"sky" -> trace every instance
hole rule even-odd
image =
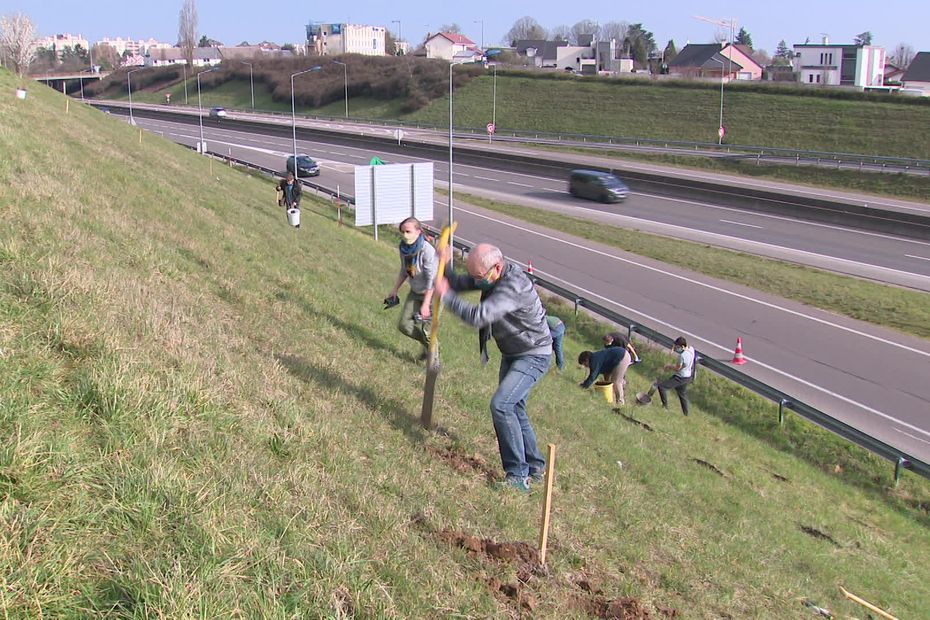
[[[680,50],[687,42],[704,43],[713,41],[716,26],[695,19],[695,14],[713,19],[734,19],[751,34],[755,48],[772,53],[782,38],[789,44],[819,41],[825,32],[832,43],[851,43],[856,34],[871,30],[874,43],[891,51],[900,43],[907,43],[916,51],[930,51],[930,3],[926,0],[886,0],[880,4],[840,0],[787,0],[760,2],[742,2],[675,0],[622,4],[614,0],[593,0],[575,5],[563,1],[444,2],[440,0],[402,0],[391,4],[382,0],[345,0],[333,3],[268,0],[253,4],[234,0],[196,0],[199,17],[199,33],[229,45],[266,40],[282,43],[299,43],[304,41],[304,25],[310,21],[356,23],[385,26],[413,43],[421,42],[426,32],[435,32],[442,24],[455,23],[476,43],[482,45],[482,22],[484,46],[498,45],[515,20],[529,14],[546,28],[592,19],[600,23],[611,21],[639,22],[652,33],[660,49],[672,38]],[[105,37],[153,38],[173,44],[177,39],[177,22],[182,0],[0,0],[0,15],[22,12],[31,18],[41,36],[62,33],[80,34],[92,42]]]

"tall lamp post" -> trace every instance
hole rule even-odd
[[[127,80],[129,96],[130,125],[135,126],[134,115],[133,117],[132,99],[131,76],[134,72],[141,71],[144,67],[131,70],[127,73]]]
[[[250,70],[250,80],[251,102],[251,106],[254,113],[255,110],[254,91],[253,72],[253,68],[252,63],[244,61],[240,61],[240,63],[249,66]]]
[[[344,80],[345,102],[345,118],[348,119],[349,118],[348,105],[347,68],[347,64],[342,62],[336,61],[334,59],[333,63],[339,65],[343,66],[344,70]]]
[[[321,70],[322,67],[318,65],[302,71],[294,73],[290,77],[291,94],[292,104],[292,125],[293,145],[294,167],[295,178],[297,178],[297,173],[298,169],[297,162],[296,120],[294,86],[294,78],[300,75]]]
[[[199,117],[200,139],[199,150],[201,154],[205,154],[206,148],[205,149],[202,116],[201,85],[200,80],[203,74],[209,73],[217,70],[217,66],[213,68],[197,74],[197,83],[198,101]]]
[[[484,50],[484,22],[483,18],[478,20],[474,20],[474,22],[472,23],[479,24],[480,22],[481,28],[481,47],[482,53]]]
[[[398,26],[398,39],[399,41],[403,41],[402,32],[402,25],[401,20],[392,20],[391,22],[392,24],[396,23]],[[397,53],[396,44],[395,45],[394,56]]]
[[[723,60],[712,57],[710,58],[721,65],[720,69],[721,73],[720,90],[719,122],[718,129],[718,145],[722,145],[723,133],[724,133],[723,126],[724,89],[724,68],[725,64]]]
[[[449,146],[448,169],[448,220],[447,225],[451,226],[453,222],[453,67],[455,63],[450,62],[449,67],[449,133],[448,140]],[[452,233],[450,233],[449,244],[449,248],[454,247]],[[452,265],[452,260],[450,256],[449,264]]]

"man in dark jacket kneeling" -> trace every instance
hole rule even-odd
[[[458,275],[447,268],[444,278],[440,278],[436,288],[446,306],[467,324],[478,328],[482,364],[488,363],[487,342],[492,334],[502,354],[498,387],[491,400],[490,408],[506,478],[501,485],[527,492],[530,481],[542,481],[545,471],[545,460],[538,448],[535,434],[526,412],[526,400],[531,389],[548,371],[552,349],[552,342],[543,306],[532,283],[520,267],[506,261],[498,248],[488,244],[479,244],[469,253],[466,266],[468,275]],[[456,291],[481,290],[480,304],[473,305],[460,298]],[[446,249],[447,259],[452,253]]]

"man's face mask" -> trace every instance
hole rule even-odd
[[[476,285],[479,290],[486,291],[493,288],[499,278],[498,268],[495,264],[482,278],[476,280]]]

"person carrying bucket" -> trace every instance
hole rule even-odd
[[[423,344],[423,350],[419,358],[420,361],[426,360],[430,341],[430,327],[431,305],[434,283],[438,269],[438,257],[434,248],[424,237],[419,220],[409,216],[400,223],[399,230],[403,238],[399,244],[400,269],[393,288],[384,301],[386,307],[392,307],[398,303],[397,294],[404,282],[409,280],[410,288],[404,303],[398,323],[398,329],[402,334]]]
[[[624,392],[625,374],[631,362],[631,357],[626,347],[612,346],[595,352],[589,351],[584,351],[579,355],[578,364],[589,369],[588,377],[579,385],[584,389],[590,388],[594,383],[598,375],[602,374],[605,380],[613,385],[614,404],[619,405],[624,405]]]
[[[281,180],[278,185],[279,200],[278,204],[286,209],[295,208],[300,208],[301,194],[301,184],[294,178],[294,173],[289,171],[285,179]]]

